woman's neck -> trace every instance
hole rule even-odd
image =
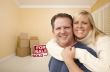
[[[91,41],[92,37],[92,31],[90,31],[86,37],[81,39],[76,39],[79,41],[85,44],[87,44],[91,43],[92,39]]]

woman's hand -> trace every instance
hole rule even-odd
[[[76,66],[78,65],[74,62],[75,54],[75,48],[73,47],[69,47],[65,48],[62,52],[62,56],[67,67],[68,67],[69,71],[70,72],[84,72],[78,67],[80,66]]]
[[[72,60],[72,62],[75,57],[75,48],[73,47],[66,47],[62,52],[62,56],[64,60],[64,61],[68,61]]]

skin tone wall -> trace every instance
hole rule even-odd
[[[19,13],[18,15],[19,10],[17,6],[16,5],[15,0],[0,0],[0,58],[5,57],[3,56],[7,56],[15,52],[16,42],[16,37],[18,33],[17,26],[18,28],[19,22]]]
[[[25,32],[29,34],[29,36],[38,36],[39,40],[41,44],[45,44],[48,40],[52,38],[52,33],[50,21],[52,16],[58,13],[62,12],[67,13],[72,15],[76,12],[82,9],[78,8],[74,9],[76,8],[23,8],[21,9],[20,10],[20,15],[21,13],[20,18],[20,22],[21,22],[20,26],[20,30],[18,31],[23,32]],[[85,9],[88,10],[90,9]]]
[[[80,8],[75,9],[73,8],[68,9],[70,8],[19,8],[16,4],[15,0],[0,0],[0,58],[10,55],[14,53],[15,53],[16,45],[17,41],[17,37],[21,32],[25,32],[29,34],[29,36],[38,36],[40,43],[46,43],[50,38],[51,40],[52,35],[50,21],[52,16],[56,14],[57,13],[61,12],[65,12],[70,14],[73,15],[75,11],[76,12],[80,10]],[[85,10],[89,10],[91,9],[87,9]]]
[[[76,12],[82,9],[83,8],[18,8],[18,6],[16,4],[15,0],[0,0],[0,58],[6,56],[7,56],[15,52],[16,47],[16,43],[17,37],[21,32],[25,32],[29,34],[29,36],[38,36],[38,37],[40,41],[40,43],[45,43],[50,39],[52,38],[51,26],[50,23],[51,17],[57,13],[61,12],[65,12],[70,14],[72,15]],[[100,0],[100,1],[98,0],[96,4],[95,3],[91,9],[87,9],[85,10],[93,11],[105,4],[109,2],[110,2],[109,0]]]

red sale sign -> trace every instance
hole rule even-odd
[[[46,48],[46,45],[35,45],[33,48],[32,56],[35,57],[41,57],[49,55],[48,54],[48,52]]]

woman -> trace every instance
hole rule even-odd
[[[93,72],[110,72],[110,56],[109,58],[110,52],[110,37],[109,37],[98,29],[96,27],[93,19],[90,13],[84,10],[78,13],[78,14],[74,16],[74,20],[75,20],[73,24],[73,28],[74,34],[75,35],[77,40],[85,44],[94,50],[97,54],[98,58],[93,56],[93,55],[90,54],[87,50],[81,49],[76,48],[76,49],[67,48],[61,51],[61,50],[58,52],[57,50],[59,57],[57,57],[57,59],[64,60],[68,68],[72,69],[72,58],[80,59],[79,60],[80,62],[84,64],[87,68]],[[49,46],[49,44],[47,45],[52,48],[55,49],[61,49],[61,47],[56,44],[56,42],[53,40],[52,39],[49,43],[52,45]],[[62,52],[62,57],[61,55]],[[56,48],[55,46],[56,45]]]

